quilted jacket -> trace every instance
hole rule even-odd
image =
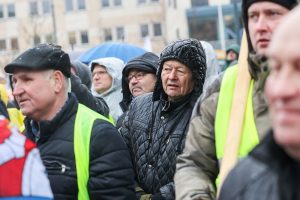
[[[189,121],[193,107],[202,90],[205,76],[206,64],[204,51],[199,41],[190,39],[177,41],[167,46],[160,56],[160,66],[157,73],[157,81],[154,92],[139,96],[134,99],[131,104],[120,131],[130,150],[136,175],[136,180],[138,184],[147,194],[155,194],[159,193],[165,199],[174,199],[174,188],[173,177],[175,172],[176,156],[182,152]],[[196,81],[192,92],[176,102],[168,101],[167,96],[163,90],[160,75],[162,70],[163,62],[171,59],[180,61],[189,67],[193,73],[193,77]]]

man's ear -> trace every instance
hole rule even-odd
[[[63,90],[65,86],[64,87],[65,83],[65,78],[62,72],[58,70],[55,70],[53,73],[54,87],[54,91],[57,93],[61,92],[61,90]]]

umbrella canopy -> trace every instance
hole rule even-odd
[[[116,57],[122,60],[126,63],[130,60],[136,57],[141,55],[146,52],[143,48],[138,47],[131,44],[122,43],[118,43],[108,42],[109,43],[104,43],[96,46],[88,50],[82,54],[79,58],[80,61],[86,64],[89,64],[92,60],[100,58],[109,57]]]

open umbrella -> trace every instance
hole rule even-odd
[[[134,58],[141,55],[146,52],[144,49],[134,45],[125,43],[121,43],[107,42],[109,43],[104,43],[96,46],[88,50],[82,54],[79,58],[80,61],[86,64],[89,64],[92,60],[100,58],[109,57],[116,57],[124,61],[125,63]]]

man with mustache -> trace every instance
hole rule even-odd
[[[136,97],[142,95],[146,93],[153,92],[156,80],[156,71],[158,67],[159,63],[159,57],[151,52],[147,52],[131,60],[126,64],[122,72],[122,90],[123,98],[121,102],[120,101],[120,106],[125,114],[119,117],[116,127],[119,128],[122,124],[126,113],[132,100]]]

